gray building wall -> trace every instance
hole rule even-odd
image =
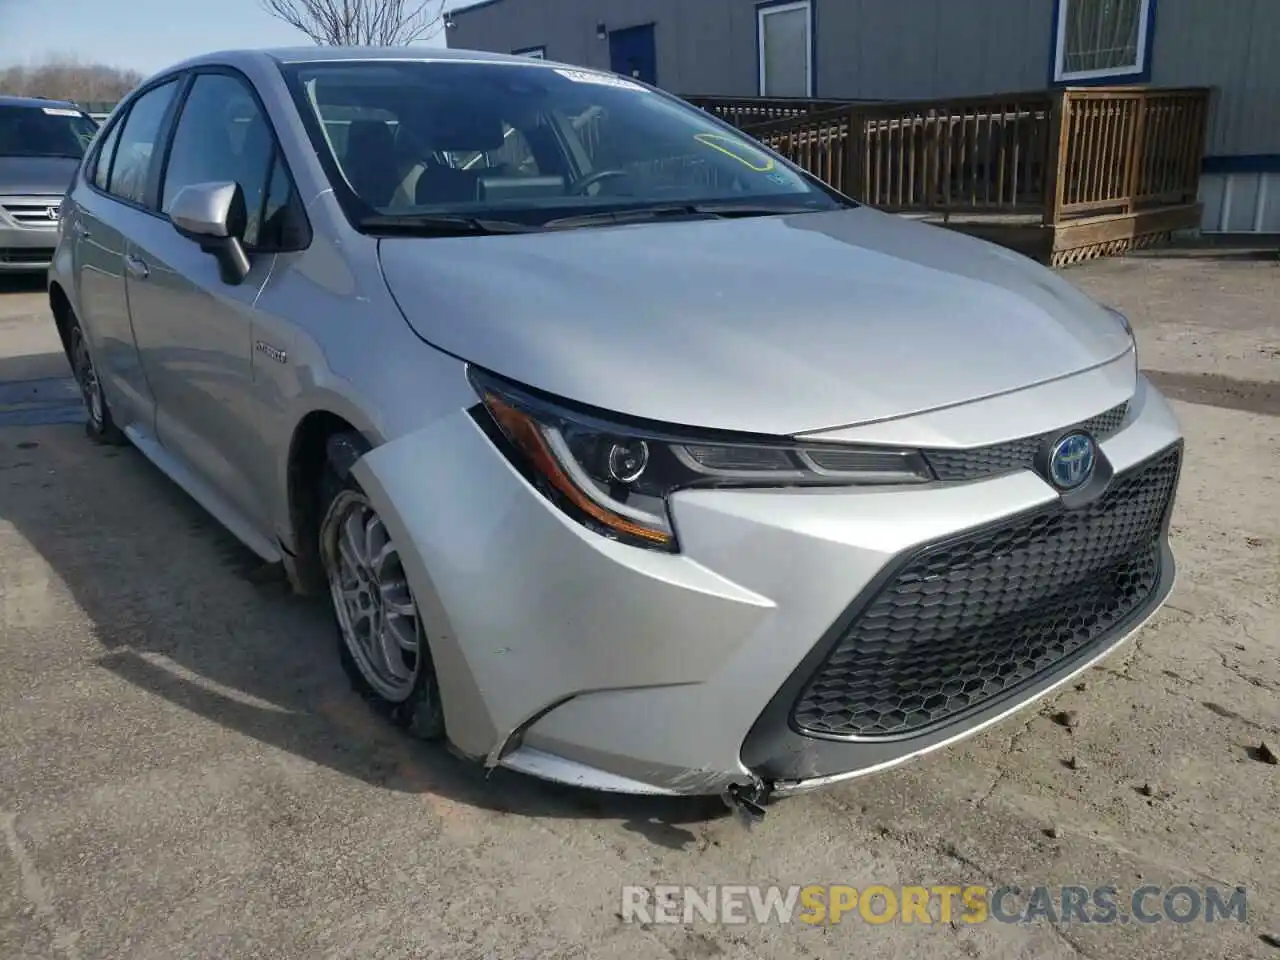
[[[1049,81],[1055,0],[815,0],[818,97],[884,99],[946,97],[1043,89]],[[609,42],[597,38],[597,23],[613,30],[650,22],[655,24],[658,84],[679,94],[757,95],[756,0],[500,0],[453,12],[455,27],[447,33],[450,47],[506,52],[543,45],[550,59],[609,69]],[[1280,0],[1157,0],[1155,37],[1151,48],[1152,84],[1164,86],[1210,86],[1218,88],[1211,115],[1207,152],[1211,155],[1280,155]]]
[[[1154,45],[1152,84],[1168,86],[1209,86],[1217,88],[1211,110],[1208,155],[1280,155],[1280,0],[1159,0]]]
[[[447,32],[449,47],[506,53],[544,45],[548,59],[605,69],[610,68],[609,43],[597,37],[597,25],[603,22],[610,31],[654,22],[658,85],[677,93],[752,96],[757,94],[756,14],[755,0],[496,0],[452,13],[455,27]]]
[[[817,19],[819,96],[879,99],[939,98],[1043,89],[1047,83],[1053,0],[819,0]]]

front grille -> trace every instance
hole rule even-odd
[[[56,227],[59,222],[59,216],[50,216],[50,212],[59,210],[62,200],[60,196],[6,199],[0,206],[13,222],[20,226],[47,229]]]
[[[1102,640],[1149,599],[1160,578],[1163,525],[1175,492],[1181,454],[1180,445],[1115,478],[1104,496],[1075,511],[1058,503],[918,551],[866,602],[795,702],[792,723],[803,733],[826,738],[891,737],[920,732],[971,712],[1026,685]]]
[[[939,481],[968,481],[993,477],[1023,469],[1033,469],[1035,457],[1047,435],[1036,435],[1005,442],[968,449],[929,449],[922,452]],[[1117,432],[1127,416],[1128,405],[1127,401],[1075,426],[1086,431],[1101,440]]]
[[[29,264],[36,265],[49,263],[52,259],[55,252],[53,248],[0,248],[0,263],[15,264]]]

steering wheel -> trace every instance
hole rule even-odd
[[[602,169],[586,175],[569,185],[566,193],[573,195],[581,194],[591,187],[606,180],[630,176],[629,172],[621,169]]]

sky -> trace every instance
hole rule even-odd
[[[307,37],[263,11],[258,0],[0,0],[0,66],[38,62],[52,56],[73,56],[82,60],[135,69],[146,75],[196,54],[231,48],[309,45]],[[451,0],[445,5],[453,10],[469,5],[467,0]],[[427,43],[444,46],[443,31]]]

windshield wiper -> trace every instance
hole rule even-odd
[[[407,215],[399,216],[377,215],[363,218],[357,224],[360,229],[376,233],[401,234],[424,236],[491,235],[536,232],[539,228],[516,222],[463,216],[443,215]]]
[[[821,212],[820,208],[795,204],[784,205],[754,203],[738,201],[706,201],[686,204],[664,204],[591,213],[553,219],[539,226],[510,221],[458,215],[373,215],[358,221],[359,228],[373,233],[439,236],[514,234],[655,221],[664,219],[695,218],[727,218],[788,215]]]
[[[570,229],[582,227],[634,223],[681,217],[724,218],[783,215],[820,212],[819,208],[802,205],[776,205],[730,201],[681,204],[667,204],[648,207],[607,211],[555,219],[543,224],[544,229]]]

